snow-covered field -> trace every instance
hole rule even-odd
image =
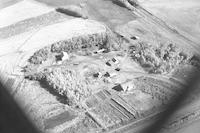
[[[24,0],[8,7],[1,9],[0,16],[0,28],[13,24],[22,20],[38,16],[42,14],[44,14],[54,10],[54,8],[49,7],[35,1],[31,2],[29,1],[31,0]]]
[[[141,0],[141,5],[146,9],[158,17],[162,19],[168,23],[173,27],[186,36],[195,42],[198,43],[200,42],[200,1],[198,0]]]
[[[118,96],[122,97],[129,96],[131,100],[137,99],[136,104],[130,105],[136,109],[137,113],[141,113],[137,108],[145,109],[145,107],[155,106],[155,110],[165,100],[174,93],[180,84],[178,80],[170,75],[167,70],[164,74],[160,70],[160,74],[149,74],[147,70],[150,65],[151,68],[155,58],[159,64],[162,60],[177,58],[181,60],[185,55],[186,60],[192,59],[181,50],[176,53],[175,46],[179,41],[174,40],[175,36],[181,34],[167,32],[170,28],[163,29],[161,21],[144,21],[145,17],[139,15],[133,11],[127,10],[126,7],[120,6],[111,0],[88,0],[85,8],[88,12],[89,19],[77,18],[75,16],[64,13],[57,12],[54,7],[69,5],[74,5],[80,8],[86,0],[5,0],[0,0],[0,32],[2,37],[0,39],[0,72],[4,72],[4,82],[8,84],[13,81],[14,83],[11,93],[19,101],[26,112],[42,130],[47,131],[45,128],[49,126],[54,133],[66,129],[72,125],[79,125],[76,120],[68,123],[65,118],[59,118],[68,113],[69,109],[79,113],[77,119],[82,118],[89,109],[84,106],[74,108],[61,102],[62,97],[55,92],[51,92],[50,87],[43,84],[35,79],[27,79],[24,67],[30,65],[30,71],[32,75],[37,69],[40,74],[40,68],[46,67],[50,70],[57,67],[58,68],[62,66],[72,68],[79,72],[80,70],[79,78],[90,80],[96,79],[94,81],[102,84],[98,85],[91,86],[95,93],[92,96],[96,95],[96,89],[105,83],[108,91],[112,90],[112,85],[121,84],[126,87],[125,91],[116,92],[115,99]],[[198,44],[200,41],[200,0],[138,0],[145,9],[164,21],[172,27],[176,29],[183,35]],[[71,43],[63,41],[74,41],[72,45],[81,43],[81,51],[63,51],[52,53],[45,55],[45,47],[57,43],[59,48],[63,46],[70,47]],[[187,125],[176,133],[198,133],[199,129],[199,121],[192,125]],[[101,44],[101,38],[96,37],[92,38],[95,34],[106,33],[105,42],[103,41],[103,45],[110,44],[107,46],[117,45],[114,49],[108,50],[104,47],[99,47]],[[31,63],[29,59],[34,56],[37,60],[47,56],[47,60],[42,60],[40,64]],[[98,118],[102,123],[103,127],[107,128],[107,120],[100,116],[104,113],[100,111]],[[62,58],[60,62],[57,57],[61,53],[69,54],[70,60]],[[166,56],[158,55],[161,45],[171,46],[166,48],[161,51]],[[99,49],[89,49],[86,44],[92,43]],[[75,131],[82,133],[81,125],[74,128],[71,132]],[[130,111],[129,104],[124,104],[122,99],[122,103],[125,109],[121,112],[126,112],[126,108]],[[129,90],[139,87],[135,96]],[[131,82],[134,78],[141,76],[150,78],[137,78],[137,82]],[[180,116],[187,112],[190,108],[181,110]],[[80,37],[85,38],[76,42],[74,38],[82,36]],[[108,110],[105,114],[106,118],[112,119],[113,115],[107,117]],[[148,98],[153,98],[152,103],[148,102]],[[91,99],[87,97],[80,105],[86,101]],[[187,42],[178,45],[184,47]],[[169,80],[173,77],[176,82]],[[152,62],[147,60],[152,57]],[[84,112],[78,112],[84,108]],[[132,48],[131,57],[129,52]],[[88,42],[83,39],[88,38]],[[173,69],[181,64],[177,64]],[[98,44],[93,43],[97,40]],[[148,86],[151,93],[148,92]],[[87,122],[85,128],[88,128]],[[101,83],[102,76],[104,79]],[[60,21],[52,21],[56,19]],[[148,53],[142,55],[140,53]],[[199,103],[197,99],[195,103]],[[138,104],[139,100],[142,104]],[[143,128],[143,124],[139,125]],[[178,123],[177,127],[181,127]],[[4,32],[7,35],[3,36]],[[142,50],[144,45],[145,50]],[[36,50],[41,50],[41,53]],[[135,115],[132,109],[133,116]],[[41,21],[44,23],[37,23]],[[144,65],[147,69],[145,71]],[[200,104],[194,105],[196,107]]]

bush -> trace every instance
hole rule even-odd
[[[46,61],[50,53],[50,49],[48,47],[44,47],[46,48],[43,48],[34,53],[34,55],[30,57],[29,62],[33,64],[40,64],[44,61]]]
[[[86,81],[85,83],[80,77],[79,79],[79,75],[77,75],[75,71],[71,70],[70,70],[64,66],[62,67],[58,67],[51,69],[52,68],[46,69],[38,73],[32,74],[33,75],[29,75],[26,77],[32,80],[36,80],[40,82],[41,84],[45,84],[46,87],[47,85],[49,90],[50,88],[58,94],[67,98],[70,105],[75,105],[77,101],[81,101],[82,100],[90,95],[91,95],[91,90],[92,89],[88,88]]]
[[[107,35],[103,33],[99,34],[96,34],[84,36],[79,37],[75,37],[69,40],[66,40],[54,43],[55,44],[52,44],[51,48],[51,52],[56,52],[58,53],[63,51],[67,52],[78,51],[76,50],[87,49],[96,49],[94,48],[99,49],[104,48],[108,49],[108,47],[106,41],[107,38],[106,37]]]
[[[129,47],[129,53],[131,57],[133,60],[138,62],[144,69],[150,73],[167,73],[171,71],[176,67],[181,64],[183,64],[187,62],[188,58],[187,54],[184,54],[186,53],[180,51],[175,45],[171,43],[167,45],[158,47],[156,47],[152,45],[150,45],[145,42],[140,42],[136,45],[133,45]]]

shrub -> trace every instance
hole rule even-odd
[[[34,55],[30,57],[29,62],[33,64],[40,64],[44,61],[46,61],[50,53],[50,49],[48,47],[44,47],[46,48],[43,48],[34,53]]]

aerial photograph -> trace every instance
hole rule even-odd
[[[0,88],[0,108],[5,109],[7,113],[0,113],[0,133],[121,133],[200,133],[200,79],[194,76],[199,74],[200,68],[200,0],[0,0],[0,82],[5,88]],[[9,106],[9,99],[13,100],[11,107],[18,106],[23,112],[20,116],[17,108],[8,109],[3,106]],[[32,123],[28,126],[28,122],[21,121],[16,117],[25,118]],[[24,129],[31,129],[32,125],[38,132],[29,132]],[[3,98],[4,94],[3,91],[7,91],[10,97]]]

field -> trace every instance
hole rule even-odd
[[[198,12],[200,8],[199,2],[194,0],[181,4],[180,0],[170,1],[147,0],[147,1],[138,0],[138,3],[132,3],[127,1],[101,0],[71,0],[67,1],[61,0],[59,2],[42,0],[12,1],[3,1],[0,12],[0,57],[0,64],[1,80],[31,119],[39,129],[45,132],[61,133],[126,132],[138,132],[159,118],[160,114],[164,111],[171,100],[181,93],[183,87],[194,71],[199,71],[200,65],[198,19]],[[194,125],[196,129],[200,117],[199,90],[197,89],[189,98],[184,100],[180,109],[172,116],[167,124],[162,126],[163,133],[168,132],[190,132]]]

